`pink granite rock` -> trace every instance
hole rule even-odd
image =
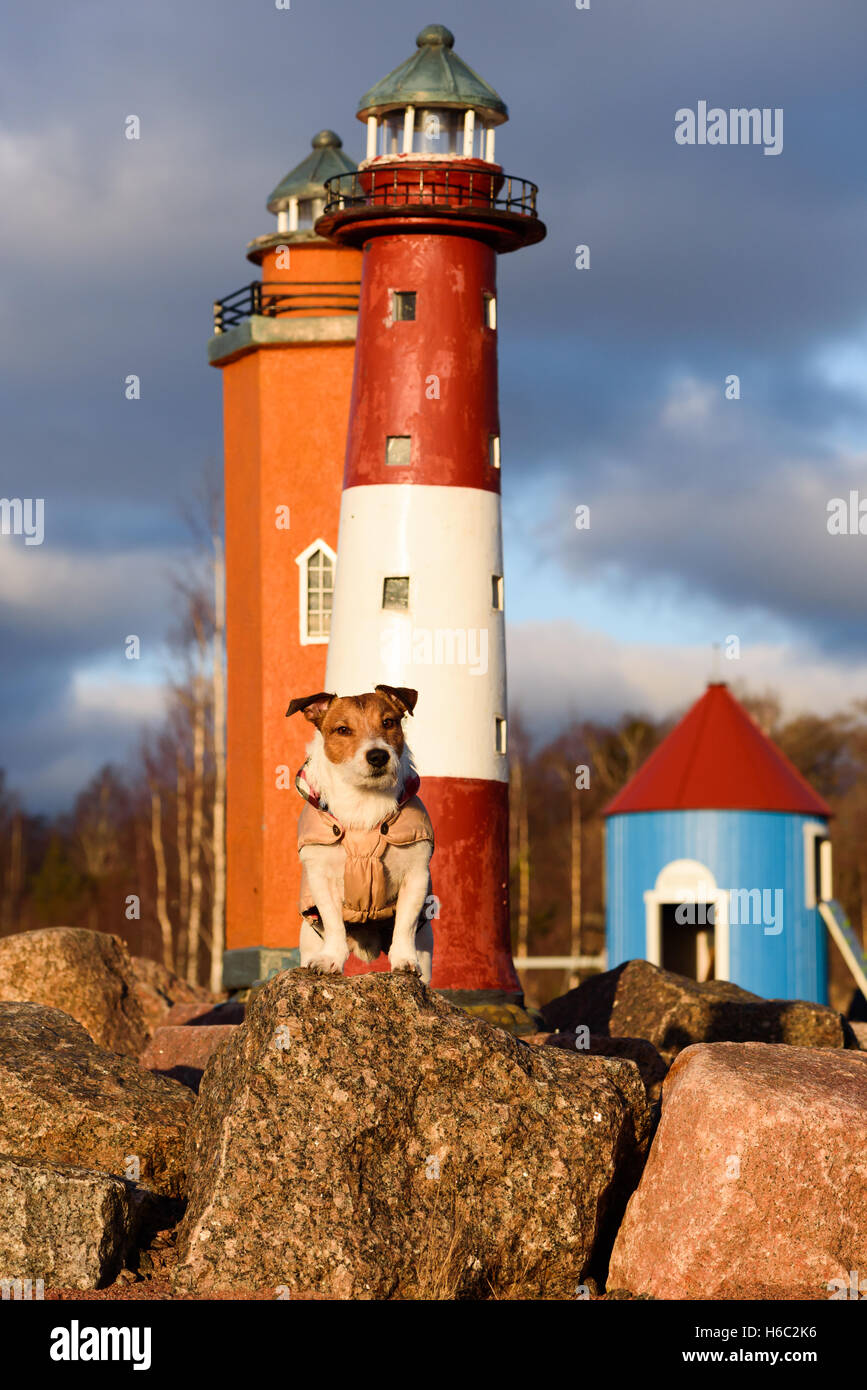
[[[613,1249],[607,1286],[667,1299],[829,1299],[829,1282],[867,1268],[867,1066],[856,1052],[749,1043],[719,1043],[690,1046],[679,1055],[664,1082],[661,1120],[639,1187],[631,1198]]]
[[[180,1082],[197,1092],[204,1070],[211,1055],[238,1030],[236,1025],[211,1026],[181,1026],[161,1026],[155,1032],[139,1061],[142,1068]]]
[[[131,1184],[116,1176],[81,1167],[50,1164],[43,1161],[14,1159],[0,1153],[0,1280],[45,1280],[45,1284],[92,1290],[111,1282],[118,1272],[131,1239],[133,1223]]]
[[[60,927],[19,933],[0,940],[0,1002],[30,1002],[61,1010],[83,1026],[95,1043],[114,1052],[135,1057],[142,1051],[149,1031],[136,990],[136,975],[127,946],[120,937],[80,928]]]
[[[129,1178],[170,1197],[179,1196],[183,1185],[183,1147],[186,1124],[195,1102],[187,1088],[150,1073],[135,1060],[97,1046],[79,1023],[61,1011],[28,1002],[0,1004],[0,1153],[13,1158],[93,1169]]]
[[[577,1058],[588,1055],[597,1056],[617,1056],[634,1061],[638,1067],[649,1101],[656,1102],[660,1097],[662,1085],[669,1066],[654,1046],[643,1038],[609,1037],[591,1033],[580,1036],[573,1031],[555,1033],[540,1032],[528,1035],[524,1039],[529,1045],[556,1047]]]
[[[409,975],[321,976],[299,969],[284,972],[256,991],[244,1023],[207,1066],[189,1138],[189,1204],[179,1235],[177,1289],[209,1296],[223,1289],[267,1284],[297,1294],[363,1299],[489,1297],[492,1287],[526,1297],[575,1297],[576,1288],[615,1229],[646,1152],[650,1119],[644,1090],[635,1064],[617,1057],[566,1057],[558,1048],[532,1047],[451,1005]]]
[[[642,959],[635,959],[586,980],[576,988],[544,1005],[541,1011],[546,1027],[568,1032],[583,1024],[594,1034],[647,1039],[669,1062],[685,1047],[699,1043],[732,1042],[780,1043],[795,1046],[834,1048],[855,1047],[855,1036],[846,1020],[838,1012],[814,1002],[799,1000],[766,1000],[730,982],[714,980],[703,983],[666,971]]]
[[[135,957],[130,958],[134,979],[133,988],[144,1015],[149,1033],[168,1022],[168,1015],[172,1008],[180,1003],[209,1010],[216,1001],[207,988],[197,985],[191,985],[160,962],[144,957]]]
[[[867,1022],[850,1021],[850,1026],[855,1036],[861,1051],[867,1052]]]
[[[246,1005],[242,1002],[230,1001],[215,1004],[213,1000],[192,1003],[180,1002],[173,1005],[160,1023],[160,1027],[191,1026],[221,1026],[227,1024],[242,1024],[245,1020]]]

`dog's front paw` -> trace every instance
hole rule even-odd
[[[342,974],[346,958],[332,955],[326,952],[321,952],[310,959],[306,964],[307,968],[317,973],[328,974]]]
[[[389,960],[392,973],[405,972],[420,975],[421,969],[415,951],[409,953],[397,952],[389,953]]]

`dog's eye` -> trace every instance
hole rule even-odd
[[[342,735],[350,735],[351,733],[350,728],[344,725],[335,727],[335,733]]]
[[[383,728],[388,729],[394,727],[396,722],[393,718],[388,717],[383,719]]]

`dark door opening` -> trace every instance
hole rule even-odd
[[[679,923],[676,919],[677,908],[681,905],[674,903],[660,904],[661,950],[661,968],[700,981],[715,979],[715,936],[714,927],[710,922],[704,923],[700,921],[711,905],[689,903],[694,922]]]

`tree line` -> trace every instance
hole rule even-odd
[[[52,816],[29,814],[0,769],[0,935],[49,926],[82,927],[122,935],[133,953],[157,959],[192,983],[206,983],[217,992],[221,987],[226,891],[225,814],[225,645],[223,540],[213,523],[205,545],[175,581],[178,617],[170,636],[173,672],[168,686],[165,718],[159,727],[147,733],[127,766],[104,765],[76,797],[70,812]]]
[[[134,953],[156,958],[188,980],[220,989],[226,901],[225,808],[225,647],[223,543],[217,526],[218,498],[209,498],[209,525],[198,524],[198,557],[176,581],[177,617],[170,641],[175,660],[163,723],[148,733],[127,766],[105,765],[78,794],[70,811],[53,817],[28,813],[0,770],[0,935],[46,926],[81,926],[122,935]],[[680,709],[661,721],[629,713],[615,722],[574,722],[546,745],[533,744],[518,711],[510,720],[510,857],[512,937],[516,956],[598,956],[604,948],[604,807],[637,770],[683,714]],[[859,701],[829,718],[809,713],[786,718],[776,694],[735,691],[758,723],[833,808],[834,890],[863,941],[867,941],[867,701]],[[538,1004],[575,984],[585,970],[528,970],[523,976],[528,999]],[[832,946],[832,999],[843,1008],[852,992],[851,979]]]

